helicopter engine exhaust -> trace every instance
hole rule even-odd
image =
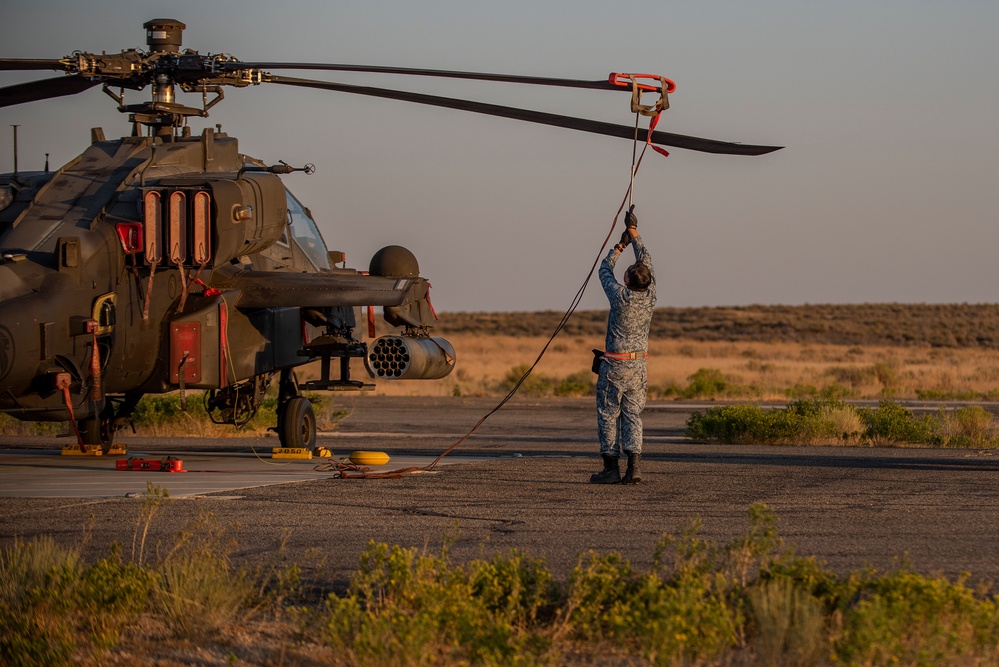
[[[438,337],[419,338],[406,336],[388,335],[379,338],[373,342],[365,359],[366,366],[374,377],[382,379],[440,379],[448,376],[455,366],[455,352],[453,346],[445,339]]]

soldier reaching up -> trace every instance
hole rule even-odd
[[[643,428],[641,414],[646,404],[648,340],[650,325],[656,301],[655,275],[650,255],[637,231],[638,221],[631,208],[625,215],[626,228],[619,243],[612,248],[602,262],[599,271],[600,280],[610,305],[604,353],[599,369],[596,391],[598,431],[604,468],[591,476],[591,483],[606,484],[616,483],[633,484],[640,481],[638,470],[642,449]],[[627,245],[633,245],[637,261],[625,271],[624,285],[617,282],[614,272],[616,261]],[[627,457],[627,470],[622,478],[618,462],[622,451]]]

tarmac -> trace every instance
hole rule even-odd
[[[704,405],[655,402],[646,409],[642,482],[634,486],[589,484],[589,475],[599,469],[592,399],[516,400],[491,417],[434,470],[393,479],[342,479],[316,466],[324,461],[278,461],[267,458],[276,438],[196,439],[123,438],[131,458],[180,459],[187,473],[120,471],[112,458],[58,456],[64,440],[39,438],[0,440],[0,546],[42,534],[82,549],[86,558],[105,555],[113,542],[122,546],[124,557],[155,558],[192,527],[207,537],[225,533],[235,562],[253,567],[281,562],[298,564],[308,578],[343,583],[357,567],[359,557],[372,541],[415,547],[463,561],[518,550],[545,561],[556,576],[566,577],[588,551],[618,552],[636,567],[649,567],[664,539],[700,521],[700,536],[724,545],[746,533],[750,505],[761,502],[775,512],[786,545],[842,574],[867,568],[891,569],[903,559],[916,571],[953,577],[968,571],[974,580],[999,578],[999,456],[993,451],[908,448],[816,447],[758,447],[691,443],[682,436],[687,417]],[[341,399],[350,416],[319,439],[338,459],[355,450],[385,450],[392,459],[386,468],[425,466],[468,431],[495,403],[490,399],[355,397]],[[170,492],[150,519],[149,485]],[[141,555],[138,536],[147,532]]]

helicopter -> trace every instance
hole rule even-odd
[[[283,449],[302,452],[316,446],[316,417],[306,391],[367,391],[375,385],[351,376],[351,361],[362,360],[370,380],[434,380],[446,377],[456,365],[455,348],[432,332],[436,317],[416,256],[403,246],[387,246],[374,254],[366,271],[347,267],[344,252],[328,249],[310,210],[286,188],[281,175],[314,171],[313,165],[270,164],[239,152],[238,141],[215,127],[193,134],[188,119],[205,117],[224,97],[224,88],[276,84],[371,96],[480,113],[711,153],[758,156],[780,148],[732,143],[618,125],[467,100],[272,74],[270,70],[312,70],[404,75],[631,91],[635,111],[654,117],[665,107],[675,84],[662,76],[617,74],[595,81],[408,68],[317,63],[245,62],[226,54],[204,54],[181,47],[185,24],[170,18],[145,22],[147,50],[73,54],[57,59],[0,58],[0,71],[61,71],[63,75],[0,88],[0,107],[78,94],[98,86],[129,117],[131,135],[109,140],[101,128],[91,129],[91,143],[83,153],[56,171],[17,171],[0,175],[0,411],[22,420],[70,422],[76,434],[79,453],[122,453],[115,442],[144,395],[199,389],[212,420],[242,427],[256,412],[277,377],[277,433]],[[374,307],[398,333],[374,338]],[[318,360],[319,378],[300,383],[295,369]],[[147,101],[126,103],[125,91],[151,90]],[[177,91],[201,95],[201,106],[180,104]],[[639,104],[642,93],[658,94],[660,101],[650,107]],[[371,343],[361,340],[365,318]]]

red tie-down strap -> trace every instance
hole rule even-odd
[[[215,288],[209,286],[205,283],[199,278],[195,277],[193,283],[198,285],[203,288],[202,296],[211,297],[220,295],[223,292],[219,289]]]
[[[375,315],[374,306],[368,305],[367,311],[368,337],[374,339],[376,336]]]
[[[651,147],[655,151],[665,157],[669,157],[669,152],[661,147],[651,143],[652,134],[660,118],[660,115],[656,115],[651,118],[650,125],[648,130],[647,145]]]
[[[96,402],[100,400],[102,395],[101,384],[101,370],[98,346],[97,329],[98,331],[98,321],[90,319],[86,321],[85,328],[87,332],[92,334],[92,350],[90,367],[91,375],[91,389],[90,396],[92,400]]]
[[[431,312],[435,320],[440,320],[435,310],[430,298],[430,292],[432,285],[428,282],[428,289],[425,297]]]
[[[83,440],[78,429],[73,410],[70,391],[71,381],[71,374],[64,372],[55,374],[55,386],[57,390],[61,390],[69,416],[69,421],[76,437],[79,445],[82,451],[84,447]]]

